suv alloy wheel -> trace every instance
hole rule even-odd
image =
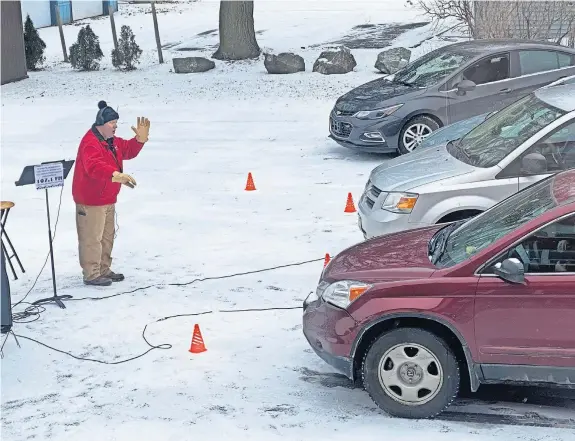
[[[387,413],[394,416],[406,418],[428,418],[436,416],[449,406],[458,394],[460,382],[460,375],[458,363],[452,351],[444,341],[430,332],[416,328],[398,328],[384,334],[376,339],[366,353],[362,367],[363,382],[366,390],[374,402]]]

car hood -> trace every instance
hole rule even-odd
[[[336,110],[346,111],[347,112],[365,110],[372,110],[404,102],[422,94],[426,90],[392,82],[386,79],[376,79],[351,90],[339,98],[336,102],[335,106]],[[401,97],[401,99],[396,98]]]
[[[410,230],[379,237],[360,243],[347,249],[332,259],[324,271],[323,279],[328,281],[347,280],[355,280],[373,283],[387,281],[394,281],[430,277],[436,269],[428,259],[428,242],[440,226],[434,226],[425,228]]]
[[[444,179],[473,172],[475,168],[453,157],[447,150],[447,143],[441,145],[420,150],[388,160],[371,171],[370,182],[382,191],[407,191],[416,187]]]

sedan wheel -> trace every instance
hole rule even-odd
[[[459,370],[456,358],[445,342],[430,332],[415,328],[400,328],[380,336],[369,349],[364,360],[363,369],[364,387],[377,405],[391,415],[409,418],[430,418],[442,412],[455,398],[459,389]]]
[[[413,152],[423,141],[426,138],[433,132],[439,128],[439,124],[434,120],[426,116],[419,116],[407,123],[405,127],[401,130],[398,146],[401,153],[405,154]]]

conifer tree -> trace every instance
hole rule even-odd
[[[135,41],[135,37],[131,28],[124,24],[121,29],[121,33],[117,49],[112,50],[112,62],[113,66],[122,70],[135,70],[135,64],[139,63],[139,58],[142,52],[142,51]]]
[[[26,61],[27,69],[31,71],[38,70],[39,66],[45,61],[44,50],[46,46],[45,42],[43,41],[34,25],[28,13],[24,27],[24,37]]]
[[[100,66],[99,62],[103,57],[103,53],[100,46],[98,37],[88,24],[79,31],[77,41],[70,48],[70,62],[74,68],[83,71],[89,71],[98,70]]]

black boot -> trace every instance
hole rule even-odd
[[[123,281],[125,278],[123,274],[119,273],[114,273],[113,271],[109,271],[106,275],[105,277],[110,279],[113,281],[111,282],[116,282]]]
[[[100,276],[96,278],[91,280],[84,280],[84,284],[92,286],[108,286],[112,284],[112,279],[108,277],[102,276]]]

